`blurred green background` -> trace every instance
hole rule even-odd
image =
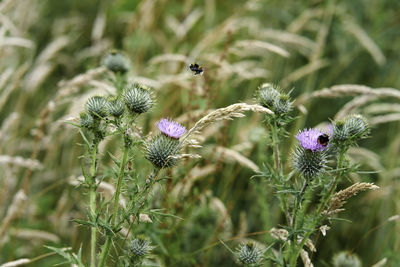
[[[22,258],[36,259],[28,266],[52,266],[63,261],[57,256],[39,257],[50,252],[43,246],[72,247],[76,252],[81,246],[87,258],[89,238],[88,230],[73,223],[72,218],[85,218],[87,197],[85,188],[76,187],[74,182],[80,174],[80,157],[84,152],[78,130],[64,122],[79,115],[88,96],[112,92],[109,75],[101,66],[103,57],[113,48],[122,51],[131,61],[130,80],[154,87],[157,97],[157,107],[139,121],[144,133],[154,130],[154,123],[162,117],[178,118],[188,128],[210,110],[239,102],[254,102],[253,95],[258,86],[265,82],[277,83],[296,100],[294,114],[300,118],[288,128],[290,134],[282,144],[287,160],[294,133],[304,127],[311,127],[335,118],[340,110],[352,104],[350,111],[363,114],[372,121],[372,136],[350,152],[349,158],[360,163],[363,170],[379,172],[352,177],[340,186],[345,187],[356,181],[375,182],[381,190],[361,194],[348,202],[340,220],[334,220],[326,238],[319,238],[313,260],[315,266],[331,266],[331,256],[344,249],[357,253],[365,266],[370,266],[386,257],[388,266],[400,266],[400,237],[399,218],[388,219],[400,213],[400,134],[400,106],[398,98],[355,94],[330,98],[311,97],[314,91],[340,84],[357,84],[375,88],[400,88],[400,2],[396,0],[310,1],[293,1],[141,0],[92,1],[4,0],[0,2],[0,234],[0,264]],[[212,125],[203,134],[203,147],[195,150],[204,158],[186,160],[168,174],[168,179],[152,202],[152,206],[184,219],[152,216],[153,223],[140,225],[136,232],[147,234],[155,246],[154,261],[163,266],[233,266],[235,258],[218,242],[218,238],[225,240],[232,249],[246,236],[264,244],[272,240],[267,231],[283,222],[273,191],[266,183],[257,179],[249,179],[256,173],[246,159],[260,168],[271,153],[267,145],[266,131],[260,115],[248,113],[246,117]],[[111,161],[105,150],[118,155],[119,148],[117,139],[109,139],[103,146],[102,166],[109,166]],[[139,152],[136,159],[138,176],[149,171],[151,167]],[[199,62],[205,69],[204,75],[194,77],[188,69],[189,63]]]

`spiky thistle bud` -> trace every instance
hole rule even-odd
[[[343,251],[336,254],[333,257],[333,266],[336,267],[361,267],[362,265],[361,261],[360,260],[357,255],[351,253],[347,251]]]
[[[344,126],[348,128],[348,133],[349,131],[350,138],[359,139],[363,138],[367,136],[369,132],[369,126],[367,120],[362,116],[358,114],[354,114],[347,116],[344,121]]]
[[[152,94],[149,89],[137,84],[133,84],[135,85],[130,85],[125,91],[123,95],[123,97],[125,104],[130,112],[138,114],[144,113],[146,112],[153,106],[154,102]]]
[[[163,118],[157,125],[162,134],[160,134],[155,137],[146,145],[146,149],[147,153],[146,157],[155,167],[160,168],[167,168],[176,165],[178,161],[177,154],[179,152],[179,148],[180,144],[179,139],[186,131],[186,128],[174,121]]]
[[[273,104],[273,108],[272,108],[276,115],[282,115],[288,113],[292,108],[292,103],[290,100],[290,99],[289,95],[285,94],[281,94],[274,102]]]
[[[276,90],[274,85],[269,83],[263,83],[258,89],[256,93],[256,97],[260,105],[261,105],[272,110],[274,102],[279,98],[280,94],[277,90]]]
[[[128,59],[122,54],[116,51],[113,51],[106,55],[106,56],[103,61],[104,66],[110,70],[114,72],[121,73],[126,73],[129,69],[130,68]]]
[[[142,257],[150,253],[150,252],[153,248],[153,246],[151,246],[151,241],[147,240],[147,238],[142,236],[139,236],[132,240],[132,241],[129,246],[129,251],[132,256],[137,257]]]
[[[89,128],[93,126],[94,122],[94,120],[92,116],[85,112],[81,112],[83,113],[80,113],[80,125],[85,128]]]
[[[90,98],[89,98],[85,105],[85,106],[87,113],[95,118],[101,118],[105,116],[106,116],[106,109],[107,101],[104,97],[100,96],[95,96]]]
[[[260,263],[262,256],[263,252],[252,242],[248,242],[245,244],[240,244],[238,248],[237,249],[237,256],[239,260],[242,264],[248,265]]]
[[[327,157],[326,149],[328,145],[329,139],[326,134],[318,130],[314,129],[306,129],[299,132],[296,136],[299,142],[299,144],[292,153],[292,165],[295,170],[299,173],[303,175],[307,179],[311,179],[317,177],[323,173],[326,169]]]
[[[122,101],[117,98],[112,98],[108,100],[107,107],[107,112],[111,115],[117,118],[118,118],[123,115],[124,111],[124,105]]]
[[[363,138],[367,137],[370,129],[367,121],[364,117],[358,114],[347,115],[343,120],[334,121],[333,126],[333,134],[332,138],[335,143],[340,144],[350,144]]]

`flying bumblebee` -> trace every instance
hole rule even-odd
[[[196,63],[192,64],[189,67],[191,71],[192,71],[194,76],[199,75],[203,75],[203,67],[200,66]]]

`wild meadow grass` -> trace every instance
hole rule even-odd
[[[400,125],[399,26],[399,1],[275,1],[157,0],[77,1],[2,0],[0,7],[0,266],[53,266],[57,264],[78,266],[399,266],[400,178]],[[196,62],[203,68],[201,73],[192,71],[189,66]]]

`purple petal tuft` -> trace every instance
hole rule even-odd
[[[311,150],[312,152],[325,150],[327,146],[325,144],[325,146],[319,143],[318,140],[319,136],[323,135],[324,133],[316,129],[306,129],[304,130],[299,132],[296,136],[296,137],[300,143],[301,146],[305,149]]]
[[[160,121],[157,125],[158,129],[163,133],[168,136],[172,138],[178,139],[186,132],[186,128],[178,123],[168,119],[164,118],[160,120]]]

